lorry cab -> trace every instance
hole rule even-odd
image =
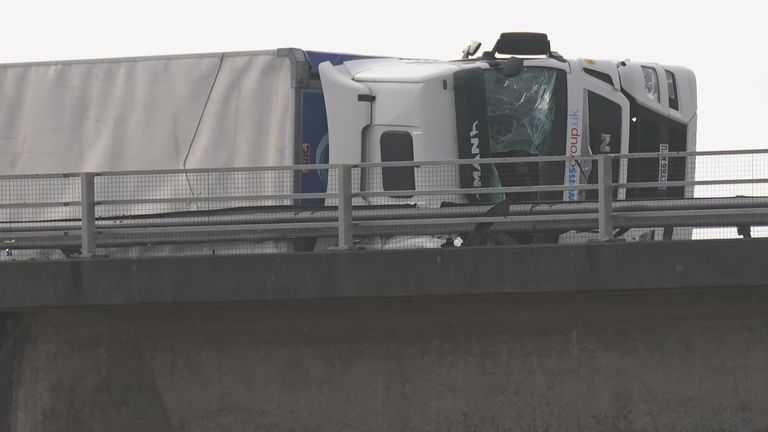
[[[567,60],[551,50],[546,35],[533,33],[504,33],[491,51],[479,57],[450,61],[391,59],[368,59],[348,61],[335,66],[324,62],[319,68],[328,118],[330,164],[411,160],[416,161],[531,156],[580,156],[604,153],[629,153],[694,151],[696,138],[696,89],[694,73],[684,67],[635,62],[581,59]],[[548,184],[576,185],[595,182],[598,174],[588,161],[534,163],[523,175],[512,175],[509,165],[465,165],[452,176],[430,174],[429,167],[363,172],[357,186],[364,190],[467,188]],[[614,178],[633,182],[693,179],[693,167],[682,159],[661,164],[658,159],[615,162]],[[649,188],[626,193],[620,189],[618,198],[690,197],[693,190]],[[567,190],[562,193],[541,193],[526,200],[573,201],[589,198],[587,193]],[[500,197],[478,194],[469,200],[498,201]],[[426,197],[417,199],[415,203],[427,206],[440,205]],[[466,201],[467,195],[452,198]]]

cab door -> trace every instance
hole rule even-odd
[[[590,66],[603,66],[599,69],[609,70],[606,65],[582,61],[577,68],[578,72],[574,73],[574,84],[581,87],[582,104],[584,113],[583,127],[585,132],[583,138],[584,154],[618,154],[627,153],[629,148],[630,105],[628,99],[619,91],[618,73],[606,73]],[[614,160],[612,178],[616,181],[626,181],[627,171],[627,165],[626,160]],[[597,183],[599,174],[597,165],[593,164],[588,174],[588,183]],[[614,192],[616,198],[621,199],[625,198],[625,189],[620,189]],[[596,199],[598,191],[587,191],[587,199]]]

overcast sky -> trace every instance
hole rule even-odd
[[[768,36],[763,3],[738,0],[708,3],[648,0],[626,1],[500,1],[474,0],[461,2],[442,0],[335,1],[145,0],[118,1],[98,0],[35,0],[4,1],[0,31],[0,63],[12,62],[262,49],[286,47],[393,56],[445,59],[457,58],[466,39],[481,40],[488,49],[502,31],[536,31],[549,33],[553,48],[567,57],[646,60],[686,66],[694,70],[698,78],[699,144],[700,150],[755,148],[768,147],[768,141],[763,138],[766,108],[758,103],[768,99],[768,58],[762,49]]]

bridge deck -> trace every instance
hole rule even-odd
[[[360,251],[269,255],[68,260],[0,263],[0,311],[60,307],[109,306],[254,302],[391,297],[605,292],[610,293],[649,290],[768,287],[768,274],[765,270],[764,252],[768,247],[768,239],[629,243],[592,243],[580,245],[554,245],[397,251]]]

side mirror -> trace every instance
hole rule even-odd
[[[472,40],[467,42],[462,52],[462,59],[467,59],[471,56],[473,56],[480,50],[481,42]]]
[[[504,63],[502,71],[503,76],[507,78],[511,78],[515,77],[521,73],[523,69],[524,62],[522,59],[515,57],[511,57]]]

